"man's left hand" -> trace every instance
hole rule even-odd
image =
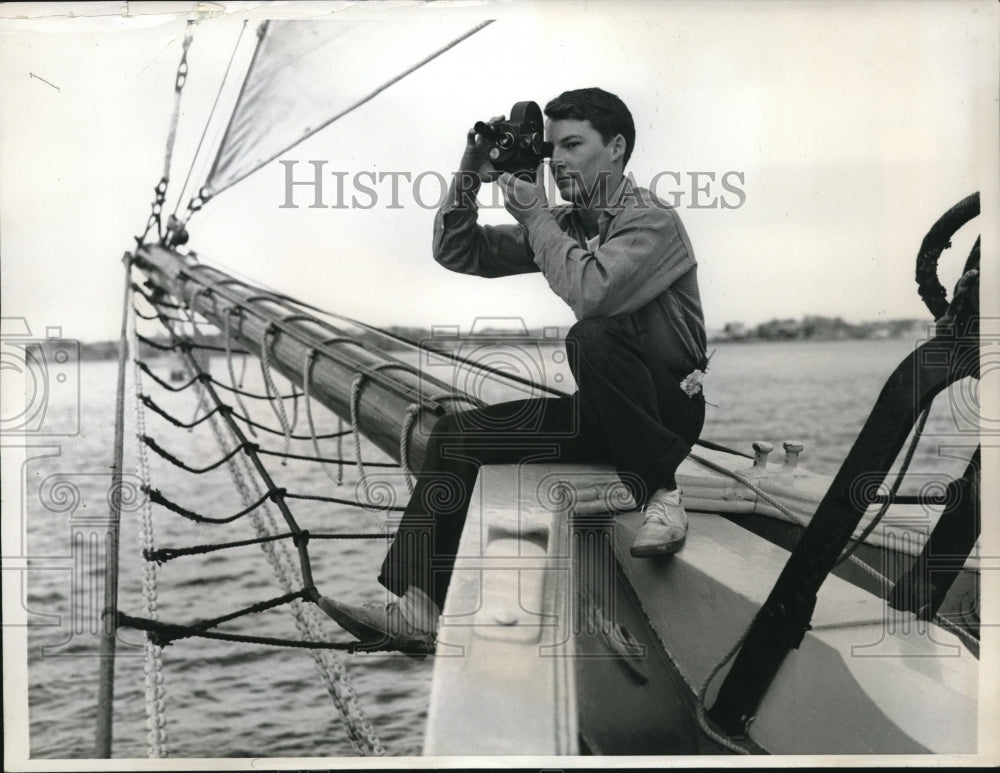
[[[505,209],[521,224],[528,227],[539,217],[548,215],[548,204],[544,186],[544,176],[543,165],[540,164],[533,182],[522,178],[515,177],[509,173],[502,173],[497,180],[505,199]]]

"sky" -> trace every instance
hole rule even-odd
[[[497,21],[369,101],[213,200],[190,220],[190,245],[202,260],[317,305],[378,325],[470,325],[482,317],[535,326],[572,324],[573,314],[537,274],[492,280],[453,274],[434,263],[430,249],[437,175],[449,175],[458,162],[468,126],[530,98],[542,104],[565,89],[597,85],[621,95],[636,119],[637,143],[629,168],[634,178],[676,205],[694,246],[708,328],[814,314],[856,321],[927,316],[912,279],[917,248],[930,225],[953,204],[975,190],[997,202],[997,15],[995,3],[637,2],[203,4],[191,45],[167,205],[173,208],[244,19],[251,19],[233,65],[239,73],[251,50],[253,26],[265,17],[292,16],[374,21],[385,31],[353,61],[318,83],[337,101],[351,100],[374,74],[401,71],[428,53],[444,29],[467,29],[490,17]],[[53,326],[80,340],[114,339],[120,330],[122,255],[145,226],[154,187],[163,170],[164,151],[189,3],[0,5],[0,283],[4,318],[23,318],[36,336]],[[369,209],[350,205],[355,174],[426,173],[418,190],[402,178],[394,200],[388,179],[375,186],[377,201]],[[324,161],[324,208],[311,207],[312,195],[300,185],[285,208],[287,170],[301,180],[311,174],[310,161]],[[942,282],[951,289],[981,224],[964,229],[941,262]],[[337,208],[334,171],[343,176],[348,207]],[[483,222],[511,222],[501,207],[483,209]],[[208,157],[194,171],[195,188],[205,180]],[[219,104],[232,100],[240,79],[233,79]]]

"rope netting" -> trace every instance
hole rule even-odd
[[[367,524],[403,510],[397,503],[412,485],[406,460],[412,427],[420,406],[409,408],[399,441],[403,464],[370,457],[356,420],[347,424],[325,408],[317,412],[311,386],[314,352],[305,359],[301,391],[293,384],[281,388],[269,357],[274,331],[266,332],[256,353],[261,359],[261,386],[246,386],[246,350],[233,348],[227,314],[223,330],[225,345],[203,331],[194,313],[172,299],[155,297],[136,284],[128,329],[135,390],[136,458],[145,493],[139,543],[143,560],[143,609],[139,616],[117,610],[117,625],[145,631],[148,742],[150,757],[166,756],[166,721],[164,711],[163,648],[180,639],[200,638],[307,650],[344,722],[349,740],[358,755],[385,754],[385,750],[361,706],[346,669],[336,652],[384,651],[379,644],[327,637],[314,602],[321,597],[313,579],[310,546],[362,541],[386,541],[393,533],[385,522],[377,529],[336,528],[349,510],[361,511]],[[157,570],[166,563],[196,555],[230,553],[259,545],[279,582],[280,594],[196,620],[164,620],[158,599]],[[209,529],[226,524],[226,535],[180,545],[156,545],[153,536],[153,510],[186,519]],[[287,609],[293,616],[296,632],[277,636],[252,634],[225,626],[276,609]],[[356,470],[349,483],[356,483],[355,496],[332,496],[308,490],[318,467],[338,486],[345,485],[345,468]],[[241,501],[225,505],[225,489],[198,482],[227,472]],[[167,342],[138,334],[135,320],[158,320],[167,335]],[[160,375],[141,353],[182,360],[183,367],[170,367],[170,378]],[[305,515],[315,521],[321,507],[323,528],[307,528],[291,510],[292,502],[315,508]],[[381,478],[375,486],[366,477],[366,470],[383,470],[401,492],[387,496]],[[349,402],[355,420],[364,378],[351,384]],[[174,472],[159,476],[172,490],[152,480],[151,461]],[[212,356],[220,372],[219,355],[225,357],[225,375],[212,374]],[[208,457],[206,430],[210,430],[218,451]],[[265,459],[276,460],[285,480],[278,480]],[[352,435],[354,455],[345,455],[343,439]],[[149,414],[169,433],[147,428]],[[243,522],[250,525],[250,535],[230,533]],[[337,444],[332,455],[322,452],[325,443]],[[405,366],[387,364],[376,369],[380,372]],[[212,600],[229,597],[217,592]],[[191,433],[202,433],[194,443]]]

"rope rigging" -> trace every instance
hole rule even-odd
[[[313,582],[307,545],[316,540],[386,540],[392,532],[311,532],[299,526],[288,507],[288,500],[310,500],[371,510],[374,502],[293,492],[274,483],[259,457],[265,455],[317,464],[324,469],[327,464],[396,468],[400,466],[379,461],[333,457],[262,448],[242,434],[238,420],[283,436],[286,450],[292,440],[308,440],[317,451],[320,438],[334,439],[339,443],[348,432],[358,437],[357,427],[344,428],[338,418],[338,432],[319,434],[309,397],[309,387],[284,393],[278,390],[266,361],[268,345],[261,347],[265,395],[222,383],[208,373],[201,352],[225,352],[231,377],[236,383],[231,356],[233,349],[228,336],[224,347],[209,344],[188,311],[192,336],[177,330],[181,323],[162,314],[155,315],[171,336],[167,344],[131,332],[135,343],[136,411],[147,408],[177,428],[190,431],[208,422],[221,441],[222,455],[208,466],[194,466],[168,451],[143,429],[137,433],[142,460],[148,450],[186,473],[199,475],[228,466],[235,476],[246,505],[236,513],[222,517],[198,513],[173,501],[149,483],[148,471],[143,477],[147,508],[155,504],[189,519],[208,524],[223,524],[247,517],[255,522],[256,538],[155,549],[151,535],[141,543],[148,573],[162,563],[182,556],[221,551],[259,544],[278,573],[286,592],[278,597],[188,625],[160,621],[148,605],[142,618],[119,611],[117,623],[147,631],[147,647],[156,652],[178,638],[201,637],[221,640],[308,649],[316,661],[328,689],[349,725],[349,737],[360,754],[385,752],[365,717],[333,651],[372,651],[380,648],[355,641],[332,642],[325,639],[312,603],[319,596]],[[224,623],[280,606],[292,609],[301,638],[250,636],[213,629]],[[197,418],[182,422],[141,389],[142,374],[172,395],[194,388],[201,394]],[[137,356],[140,341],[159,351],[177,352],[181,355],[190,376],[183,385],[170,385]],[[238,401],[241,396],[266,401],[282,427],[273,428],[238,413],[221,399],[218,387],[227,389]],[[305,399],[309,434],[294,434],[291,430],[298,418],[297,400]],[[136,302],[141,298],[159,310],[162,301],[136,289]],[[280,530],[270,508],[276,508],[286,527]],[[292,416],[285,411],[284,400],[293,400]],[[385,507],[384,512],[404,509],[400,507]],[[263,485],[255,494],[256,479]],[[233,442],[222,440],[223,431]]]
[[[308,651],[335,706],[341,714],[351,745],[360,754],[384,754],[385,750],[361,707],[350,679],[342,662],[330,651],[323,651],[318,648],[334,649],[333,643],[328,643],[314,607],[295,599],[289,606],[302,641],[310,643]],[[285,592],[290,593],[297,587],[311,587],[312,581],[307,566],[297,564],[288,546],[281,542],[262,543],[261,548]],[[248,503],[261,492],[253,466],[245,455],[237,455],[229,465],[231,476],[244,501]],[[249,516],[259,538],[279,532],[277,519],[270,505],[266,503],[261,509]],[[219,447],[225,449],[226,441],[221,420],[213,420],[210,425]],[[226,639],[227,635],[214,632],[200,632],[199,636]],[[212,395],[203,389],[202,399],[207,401]],[[300,545],[299,560],[303,556],[304,545]],[[307,646],[300,642],[292,646]],[[261,640],[262,645],[273,643]],[[228,635],[233,641],[240,640]]]
[[[146,560],[162,564],[179,557],[204,554],[232,548],[261,544],[282,539],[295,539],[298,535],[292,532],[285,532],[265,537],[221,543],[200,545],[186,548],[162,548],[143,551],[143,556]],[[351,540],[388,539],[392,536],[389,532],[371,533],[330,533],[300,532],[307,535],[310,540],[338,539]]]

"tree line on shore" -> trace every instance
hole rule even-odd
[[[839,317],[828,317],[808,315],[799,320],[788,318],[775,318],[751,327],[738,322],[729,322],[719,331],[714,331],[710,338],[715,341],[752,341],[813,340],[880,339],[897,338],[915,333],[926,334],[927,321],[915,319],[886,320],[850,323]]]
[[[880,339],[896,338],[913,334],[926,335],[927,320],[904,319],[850,323],[839,317],[828,317],[808,315],[799,320],[788,318],[777,318],[752,326],[737,322],[726,323],[722,329],[709,331],[709,340],[715,342],[747,342],[758,341]],[[439,342],[444,347],[459,338],[458,334],[418,326],[391,326],[384,329],[385,335],[373,330],[356,331],[357,338],[363,342],[387,351],[398,351],[408,348],[407,341],[420,343]],[[567,328],[558,328],[560,337],[553,339],[554,326],[526,329],[488,328],[470,335],[463,330],[461,336],[475,340],[487,337],[501,341],[505,338],[527,338],[541,340],[560,340]],[[81,344],[81,359],[86,360],[116,359],[118,355],[118,341],[104,341]],[[140,341],[140,355],[143,359],[170,356],[168,352]],[[212,346],[225,347],[222,334],[204,336],[201,342]],[[161,345],[167,344],[167,336],[157,336],[150,339]]]

